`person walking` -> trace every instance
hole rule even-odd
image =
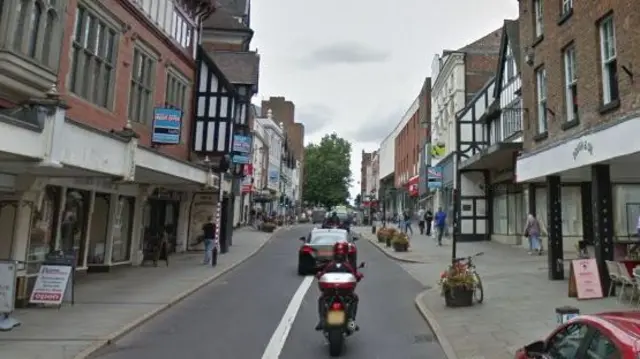
[[[434,218],[433,212],[432,212],[429,208],[424,215],[424,219],[426,228],[426,234],[427,236],[431,236],[432,223]]]
[[[435,215],[434,222],[435,220],[435,225],[437,232],[437,242],[440,247],[442,244],[442,237],[443,237],[446,225],[446,219],[447,215],[446,214],[442,209],[443,208],[439,207],[438,211]]]
[[[413,236],[413,232],[411,224],[412,220],[410,212],[407,210],[406,209],[403,213],[404,231],[404,232],[408,234],[410,231],[411,233],[412,237]]]
[[[425,221],[424,214],[425,216],[425,211],[422,207],[418,212],[418,223],[421,236],[422,235],[424,234],[425,228]]]
[[[538,253],[536,254],[541,255],[543,250],[540,236],[544,230],[543,226],[540,221],[536,218],[535,214],[530,213],[528,216],[527,221],[525,225],[524,234],[528,239],[529,245],[529,249],[528,253],[531,254]]]
[[[214,257],[214,248],[215,242],[216,226],[213,222],[213,217],[209,216],[206,223],[202,227],[204,242],[204,255],[203,264],[208,265],[211,261],[214,266],[217,261],[217,250]]]

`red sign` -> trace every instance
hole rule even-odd
[[[245,164],[244,167],[244,175],[247,176],[252,176],[253,174],[253,164]]]
[[[251,193],[253,190],[253,185],[251,184],[243,184],[241,188],[241,192],[242,194]]]
[[[373,208],[378,208],[378,201],[376,200],[372,201],[364,201],[362,202],[362,206],[366,208],[372,207]]]
[[[419,176],[414,176],[408,180],[407,184],[406,184],[408,192],[411,197],[415,197],[419,195]]]

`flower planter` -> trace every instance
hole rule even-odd
[[[377,239],[379,243],[384,243],[385,241],[385,237],[381,235],[377,235]]]
[[[457,286],[455,287],[449,287],[444,290],[445,303],[447,307],[467,307],[473,305],[473,290],[462,286]]]
[[[408,250],[408,243],[393,243],[393,247],[394,251],[399,252],[407,252]]]
[[[386,247],[391,247],[391,239],[392,238],[388,237],[386,239],[385,237]]]

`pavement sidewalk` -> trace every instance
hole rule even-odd
[[[219,255],[217,267],[201,264],[203,253],[176,254],[170,258],[170,264],[167,268],[162,261],[157,266],[119,268],[110,273],[90,274],[76,285],[76,303],[72,306],[66,303],[61,309],[53,308],[33,308],[16,310],[13,316],[21,321],[22,325],[8,332],[0,332],[0,358],[5,359],[64,359],[85,358],[88,354],[127,332],[195,291],[249,258],[265,245],[272,234],[246,229],[241,229],[234,232],[233,245],[227,254]]]
[[[458,243],[457,257],[483,252],[483,256],[476,258],[477,268],[485,289],[485,301],[468,308],[446,308],[437,283],[440,274],[451,261],[451,239],[445,239],[441,248],[432,239],[416,233],[411,239],[410,253],[396,253],[377,244],[377,240],[369,227],[355,229],[388,255],[402,261],[408,258],[422,263],[400,263],[406,270],[429,289],[417,296],[416,305],[433,329],[449,359],[513,359],[515,351],[523,346],[546,336],[556,327],[555,308],[565,305],[576,307],[584,314],[615,310],[637,309],[626,303],[620,303],[614,298],[580,301],[568,297],[568,281],[548,281],[547,256],[529,256],[522,247],[489,242]],[[568,269],[568,260],[565,264]]]

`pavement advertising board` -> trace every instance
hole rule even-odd
[[[67,295],[66,294],[73,268],[72,266],[56,265],[42,265],[39,272],[32,292],[30,298],[30,303],[37,304],[56,305],[60,305]]]
[[[15,288],[16,268],[16,264],[12,261],[0,261],[0,313],[9,313],[13,312],[14,308]]]

